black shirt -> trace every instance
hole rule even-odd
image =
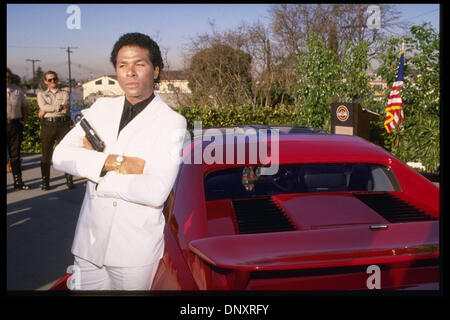
[[[133,105],[125,98],[124,106],[122,114],[118,133],[135,117],[142,111],[143,111],[148,104],[152,101],[155,96],[153,92],[152,95],[148,98],[134,105]]]

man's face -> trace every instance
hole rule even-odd
[[[124,46],[118,51],[116,68],[117,78],[120,86],[125,93],[126,98],[130,103],[135,104],[148,98],[153,92],[154,79],[158,78],[159,71],[159,67],[154,68],[152,63],[149,58],[149,54],[148,50],[137,46]]]
[[[53,74],[47,74],[45,77],[44,81],[46,85],[47,85],[49,89],[55,89],[57,88],[57,84],[58,80],[57,76]]]
[[[7,71],[6,82],[8,88],[10,86],[12,81],[11,76],[12,75],[8,72]]]

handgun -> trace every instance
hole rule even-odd
[[[87,139],[95,150],[101,152],[104,150],[105,146],[104,142],[103,142],[95,131],[86,119],[82,118],[80,122],[80,124],[84,131],[85,131],[85,135]]]

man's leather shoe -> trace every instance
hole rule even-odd
[[[75,186],[73,183],[73,176],[68,174],[65,175],[66,179],[66,184],[68,189],[72,189],[76,187]]]
[[[42,177],[41,190],[48,190],[50,189],[49,182],[49,177]]]
[[[14,175],[14,189],[17,190],[29,190],[30,188],[30,186],[24,184],[20,175]]]

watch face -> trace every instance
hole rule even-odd
[[[122,156],[117,156],[116,158],[116,162],[121,163],[122,163],[124,159],[123,158]]]

